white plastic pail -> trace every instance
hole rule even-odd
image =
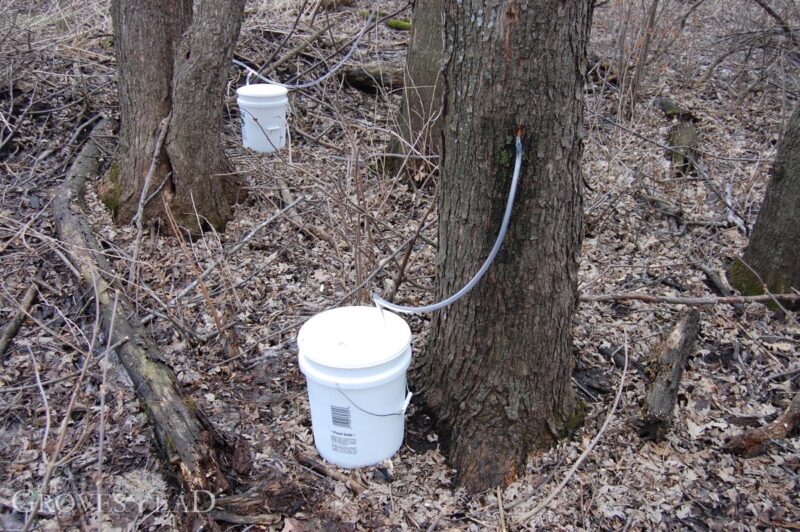
[[[288,101],[287,89],[281,85],[263,84],[253,84],[243,86],[237,89],[237,103],[240,110],[242,122],[242,136],[244,146],[258,152],[269,153],[283,148],[286,140],[286,109]]]
[[[403,443],[404,416],[412,394],[406,390],[406,372],[411,360],[411,332],[406,322],[395,314],[372,307],[343,307],[323,312],[313,317],[303,325],[298,334],[299,366],[306,377],[315,445],[323,458],[339,466],[349,468],[375,464],[394,455]]]

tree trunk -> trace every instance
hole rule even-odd
[[[764,202],[750,240],[741,261],[734,261],[729,273],[731,283],[745,295],[763,294],[762,280],[771,293],[789,293],[800,288],[800,224],[796,223],[800,215],[800,107],[798,107],[790,119],[785,133],[780,143],[770,182],[767,188]],[[751,268],[760,275],[761,281],[751,272]]]
[[[121,124],[119,150],[116,163],[101,190],[104,201],[111,210],[117,223],[126,223],[132,220],[137,211],[148,174],[155,155],[155,165],[148,184],[147,197],[161,190],[145,207],[145,219],[165,219],[162,212],[164,201],[168,204],[179,224],[196,233],[210,226],[221,231],[229,218],[240,180],[233,177],[230,166],[221,146],[222,98],[225,81],[243,16],[244,0],[217,2],[210,0],[191,0],[127,2],[112,0],[112,12],[117,60]],[[161,121],[170,115],[166,142],[158,146]]]
[[[513,169],[515,130],[522,128],[525,153],[518,195],[504,246],[484,280],[462,300],[433,318],[430,344],[420,367],[419,385],[426,401],[449,438],[449,459],[458,472],[458,481],[474,492],[512,481],[532,450],[549,448],[580,421],[571,385],[571,319],[577,299],[577,264],[582,230],[581,127],[583,119],[583,79],[592,2],[474,0],[446,3],[445,42],[448,53],[443,89],[445,95],[439,209],[439,297],[453,293],[475,273],[491,248],[503,214]]]
[[[438,154],[441,101],[443,45],[442,26],[442,0],[416,0],[414,8],[412,30],[408,46],[404,77],[404,89],[398,121],[397,135],[403,140],[394,137],[389,148],[390,153],[411,154],[416,150],[423,155]],[[395,158],[388,162],[395,165],[403,160]],[[414,161],[408,160],[405,165],[414,165]]]

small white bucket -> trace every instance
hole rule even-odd
[[[288,102],[287,90],[284,86],[269,84],[253,84],[243,86],[237,89],[237,103],[240,109],[242,124],[242,137],[244,146],[257,152],[270,153],[283,148],[286,140],[286,110]]]
[[[393,456],[402,445],[404,430],[405,413],[412,395],[406,387],[406,372],[411,360],[411,332],[406,322],[395,314],[372,307],[342,307],[317,314],[302,326],[298,334],[299,368],[306,375],[314,440],[320,455],[328,461],[345,468],[361,467],[378,463]]]

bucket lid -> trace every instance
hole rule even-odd
[[[245,85],[237,89],[237,93],[239,96],[252,97],[272,98],[286,96],[288,92],[287,88],[283,86],[275,84],[269,84],[264,83],[260,84],[255,84]]]
[[[314,316],[301,327],[298,336],[298,348],[302,356],[311,361],[328,367],[344,369],[356,369],[372,367],[385,363],[400,356],[409,348],[411,337],[410,329],[407,323],[397,315],[387,311],[382,312],[375,307],[342,307],[328,310]]]

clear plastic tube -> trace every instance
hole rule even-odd
[[[518,133],[516,137],[516,158],[511,186],[502,223],[496,240],[486,260],[476,274],[471,278],[467,284],[454,294],[440,302],[420,307],[413,307],[398,305],[387,301],[376,293],[371,297],[379,309],[385,309],[400,313],[410,314],[415,313],[427,313],[436,311],[448,306],[460,299],[476,286],[492,264],[501,246],[509,224],[513,205],[517,189],[523,154],[521,137]]]
[[[267,83],[284,87],[291,90],[308,88],[323,82],[330,77],[346,63],[354,53],[363,37],[367,32],[370,27],[373,17],[377,14],[380,1],[375,2],[373,10],[369,16],[364,26],[357,35],[351,47],[345,56],[331,69],[323,75],[315,80],[298,84],[284,84],[270,79],[260,74],[247,65],[233,58],[233,63],[247,70],[248,72],[246,83],[249,84],[251,76],[255,76]]]

